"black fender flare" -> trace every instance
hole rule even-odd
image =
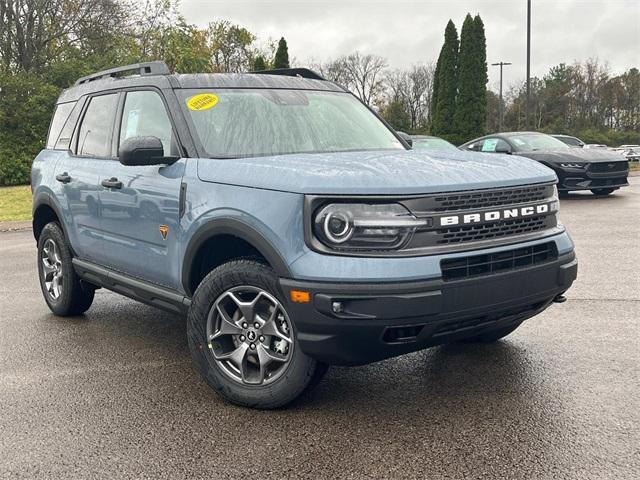
[[[254,247],[269,263],[279,277],[291,278],[291,274],[287,264],[275,247],[261,234],[249,225],[239,220],[231,218],[217,218],[209,221],[197,229],[190,239],[185,252],[182,269],[182,283],[187,296],[191,297],[193,293],[189,286],[190,280],[193,270],[194,259],[201,246],[212,237],[220,235],[229,235],[240,238]]]
[[[34,237],[37,241],[35,224],[36,218],[36,211],[42,206],[46,206],[52,209],[58,218],[61,227],[66,238],[69,239],[64,215],[58,204],[53,200],[48,192],[41,192],[33,199],[32,216],[32,229]]]

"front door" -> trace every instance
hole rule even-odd
[[[104,247],[103,264],[117,271],[164,286],[176,289],[180,288],[178,240],[179,236],[179,197],[186,159],[182,159],[170,165],[158,166],[126,166],[115,160],[109,162],[101,172],[100,182],[103,187],[100,192],[100,200]],[[162,140],[165,155],[180,156],[177,139],[160,92],[153,90],[135,90],[124,93],[121,117],[116,121],[117,129],[113,139],[118,145],[128,138],[139,136],[153,136]]]

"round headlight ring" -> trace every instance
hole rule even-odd
[[[350,239],[354,231],[351,219],[343,212],[331,212],[326,215],[323,226],[324,233],[327,239],[334,243],[339,244],[346,242]],[[330,224],[332,220],[342,221],[344,224],[343,228],[338,232],[332,232]]]

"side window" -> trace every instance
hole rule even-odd
[[[92,97],[90,100],[79,131],[77,153],[82,156],[103,157],[111,157],[111,134],[118,103],[118,94],[108,94]]]
[[[490,138],[484,140],[481,151],[484,152],[494,152],[499,151],[501,152],[510,151],[511,149],[507,142],[501,139],[495,138]]]
[[[70,145],[75,128],[84,103],[83,99],[82,99],[76,103],[59,136],[53,148],[57,150],[68,150],[70,147]]]
[[[119,145],[127,139],[132,137],[141,136],[153,136],[159,138],[162,142],[164,149],[165,155],[177,155],[177,148],[173,139],[173,132],[171,123],[162,99],[157,92],[151,91],[131,91],[126,94],[120,131]]]
[[[69,117],[70,114],[76,102],[70,102],[57,105],[51,122],[48,136],[45,148],[50,149],[54,148],[62,130]]]
[[[474,151],[481,151],[484,143],[484,140],[479,140],[467,146],[468,149]]]

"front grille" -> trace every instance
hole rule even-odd
[[[614,161],[612,162],[593,163],[589,165],[589,171],[595,173],[606,173],[619,172],[624,171],[628,169],[628,161]]]
[[[435,208],[431,211],[440,212],[445,212],[458,210],[473,209],[532,202],[544,199],[550,197],[553,193],[553,186],[545,185],[496,190],[443,195],[435,197]]]
[[[457,227],[451,227],[437,230],[438,237],[437,244],[441,245],[477,241],[487,240],[504,237],[531,233],[543,230],[554,226],[548,224],[550,216],[538,216],[509,220],[505,220],[491,224],[479,225],[473,225]]]
[[[484,276],[521,269],[555,260],[558,258],[557,248],[554,242],[547,243],[490,254],[476,255],[453,259],[441,260],[442,277],[445,281],[456,280],[480,276]]]

